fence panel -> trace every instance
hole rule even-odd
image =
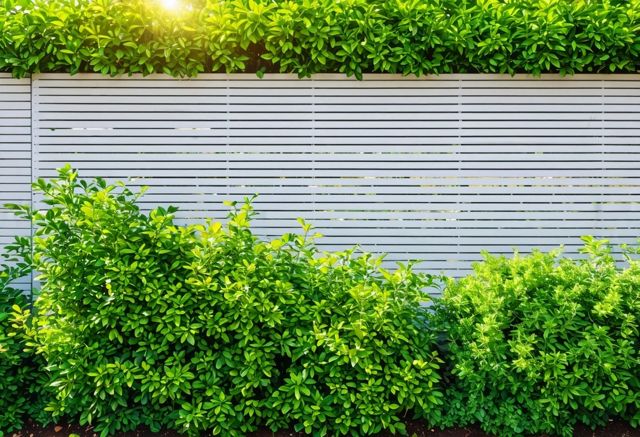
[[[268,237],[298,228],[295,218],[301,216],[313,222],[325,237],[320,241],[328,249],[341,249],[360,242],[367,250],[387,253],[390,262],[416,258],[425,260],[422,269],[456,275],[465,274],[482,249],[506,254],[516,247],[525,253],[535,247],[546,249],[565,243],[567,252],[575,255],[580,244],[579,235],[592,234],[619,242],[634,242],[639,226],[640,75],[626,75],[529,78],[525,76],[453,75],[422,79],[373,75],[360,82],[335,75],[320,75],[311,80],[298,80],[288,75],[272,75],[260,80],[251,75],[203,75],[191,80],[176,80],[163,76],[110,78],[94,75],[41,74],[33,79],[34,129],[34,175],[49,177],[67,161],[82,171],[83,177],[132,178],[131,185],[150,185],[144,206],[177,204],[181,220],[198,220],[206,216],[223,219],[227,211],[221,201],[258,193],[256,231]]]
[[[15,79],[5,73],[0,73],[0,254],[6,244],[12,242],[15,236],[20,235],[29,236],[31,231],[31,224],[27,221],[18,219],[3,206],[7,203],[20,203],[31,204],[31,97],[30,79]],[[24,278],[16,283],[17,287],[28,289],[31,278]]]

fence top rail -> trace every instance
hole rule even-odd
[[[39,73],[31,75],[33,79],[71,79],[80,80],[87,79],[94,80],[99,78],[119,80],[127,79],[166,80],[198,80],[202,81],[213,80],[230,80],[239,81],[246,80],[278,80],[321,81],[325,80],[338,81],[365,82],[369,80],[382,81],[463,81],[467,80],[480,81],[512,80],[517,81],[525,80],[532,81],[640,81],[640,73],[620,74],[578,74],[570,76],[563,76],[559,74],[543,74],[539,76],[535,76],[528,74],[518,74],[514,75],[502,74],[483,74],[477,73],[432,75],[419,77],[410,75],[406,76],[398,74],[364,74],[361,81],[353,77],[348,77],[343,74],[316,74],[308,78],[299,78],[296,74],[282,73],[267,73],[260,79],[253,73],[237,73],[233,74],[217,73],[200,74],[196,77],[188,78],[175,78],[171,76],[162,74],[153,74],[145,76],[140,74],[115,76],[116,77],[107,76],[97,73],[81,73],[74,75],[66,73]],[[1,77],[10,76],[10,73],[0,73]]]

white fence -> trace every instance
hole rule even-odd
[[[30,203],[32,198],[30,185],[32,179],[31,112],[31,79],[13,79],[7,74],[0,73],[0,252],[4,245],[12,241],[16,235],[26,236],[30,235],[31,227],[27,221],[18,220],[3,207],[7,203]],[[19,285],[27,289],[30,278],[23,278]]]
[[[310,220],[325,236],[321,241],[327,249],[340,249],[359,243],[368,250],[388,253],[388,261],[422,258],[425,271],[464,274],[482,249],[502,253],[552,248],[564,243],[569,254],[576,253],[580,235],[590,234],[621,242],[633,242],[640,233],[640,75],[544,76],[540,78],[479,75],[451,75],[420,79],[375,74],[359,81],[326,74],[302,81],[288,75],[271,75],[261,81],[253,75],[204,75],[192,80],[177,80],[162,76],[111,79],[96,75],[40,74],[27,81],[0,76],[1,201],[30,201],[29,181],[34,178],[54,176],[56,168],[70,162],[84,177],[135,178],[130,184],[151,186],[145,198],[146,206],[177,204],[180,219],[223,218],[227,212],[221,201],[258,193],[256,231],[269,236],[296,229],[298,215]],[[16,232],[29,232],[28,227],[1,212],[0,244]]]

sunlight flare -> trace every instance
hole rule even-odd
[[[173,11],[178,11],[180,8],[181,4],[180,0],[161,0],[161,4],[166,10]]]

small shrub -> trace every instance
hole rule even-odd
[[[19,430],[28,417],[41,423],[47,423],[47,416],[44,412],[46,379],[43,362],[30,347],[31,339],[31,314],[27,298],[17,289],[11,285],[14,281],[30,273],[31,267],[29,263],[24,261],[29,259],[30,244],[29,239],[21,237],[7,247],[8,252],[3,255],[6,262],[0,263],[0,434]]]
[[[425,323],[425,310],[419,303],[427,300],[423,290],[432,284],[426,278],[412,272],[410,266],[401,266],[393,273],[380,268],[381,259],[365,256],[355,257],[353,250],[309,260],[312,268],[304,275],[311,299],[307,307],[300,308],[302,314],[311,313],[313,322],[311,334],[293,353],[294,359],[288,376],[275,398],[274,404],[296,421],[295,429],[310,432],[318,430],[331,434],[346,434],[353,430],[366,434],[386,429],[404,434],[407,408],[420,412],[431,411],[441,403],[442,394],[439,388],[441,362],[434,351],[431,331]]]
[[[48,405],[54,417],[67,416],[82,423],[98,423],[97,429],[105,435],[112,432],[132,430],[146,424],[155,430],[170,425],[178,414],[171,402],[190,387],[185,378],[194,374],[182,367],[178,357],[186,354],[188,320],[181,310],[186,260],[195,242],[192,229],[173,226],[170,211],[159,209],[145,216],[135,204],[136,195],[124,188],[118,192],[101,180],[91,183],[78,181],[76,173],[67,168],[60,172],[61,179],[48,182],[41,180],[34,185],[34,190],[42,192],[48,208],[45,212],[29,212],[38,228],[34,237],[33,263],[43,282],[36,305],[37,346],[46,359],[57,397]]]
[[[403,266],[393,273],[380,268],[380,261],[352,250],[335,254],[318,254],[309,224],[302,235],[287,234],[273,241],[262,241],[249,230],[253,212],[250,202],[232,206],[226,225],[214,222],[181,227],[173,223],[173,209],[156,209],[145,215],[136,205],[139,194],[100,181],[82,182],[69,167],[61,170],[59,179],[35,183],[35,189],[42,192],[49,209],[45,212],[20,211],[35,218],[34,265],[41,274],[42,288],[37,304],[37,343],[46,360],[57,395],[50,407],[53,413],[95,424],[102,436],[147,425],[154,429],[171,428],[196,436],[203,430],[224,435],[240,435],[264,425],[274,429],[291,427],[321,434],[371,433],[381,429],[402,430],[402,418],[408,414],[423,414],[440,401],[437,355],[424,323],[423,288],[430,285],[430,279]]]
[[[609,418],[622,417],[637,426],[640,421],[640,262],[629,258],[629,267],[623,270],[617,267],[607,242],[585,237],[584,252],[589,258],[579,261],[562,258],[559,251],[548,253],[535,252],[528,256],[516,255],[511,259],[486,255],[484,262],[474,265],[474,274],[457,281],[449,281],[442,300],[436,306],[436,322],[448,340],[448,359],[452,374],[444,414],[438,421],[445,426],[479,423],[487,432],[503,435],[544,432],[571,435],[574,424],[581,422],[592,427],[604,425]]]

